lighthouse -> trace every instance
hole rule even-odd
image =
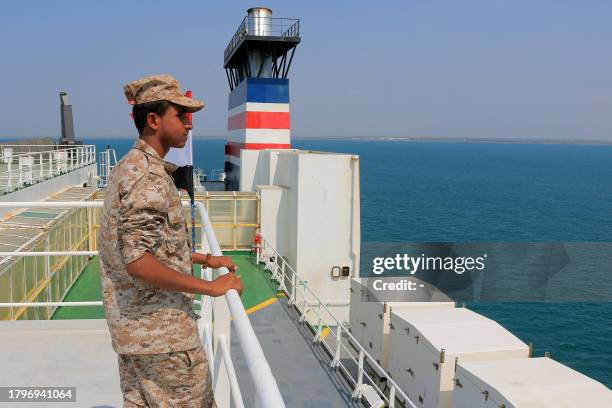
[[[291,148],[289,82],[288,75],[296,48],[300,41],[300,20],[294,19],[273,17],[270,9],[261,7],[250,8],[224,51],[224,65],[230,90],[228,101],[227,140],[225,147],[226,190],[235,191],[240,189],[240,171],[242,151],[247,150],[276,149],[287,149]]]

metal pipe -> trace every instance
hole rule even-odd
[[[209,367],[210,375],[214,380],[214,353],[212,345],[212,331],[209,323],[202,320],[201,318],[198,322],[198,330],[200,333],[201,339],[200,339],[206,351]]]
[[[16,302],[0,303],[0,308],[7,307],[38,307],[73,306],[101,306],[103,305],[102,301],[81,301],[79,302],[20,302]]]
[[[23,257],[46,256],[93,256],[98,255],[98,251],[50,251],[30,252],[26,252],[14,251],[12,252],[0,252],[0,257]]]
[[[250,374],[254,384],[257,397],[261,406],[268,408],[280,408],[285,406],[277,384],[259,342],[251,325],[238,293],[236,290],[231,290],[224,294],[230,310],[232,314],[238,338],[246,358]],[[206,232],[207,239],[213,255],[221,257],[222,253],[204,205],[200,202],[195,202],[196,206],[200,212],[202,225]],[[219,268],[219,273],[222,275],[229,273],[228,268]]]
[[[231,395],[233,403],[236,408],[244,408],[244,405],[242,396],[237,378],[232,360],[226,343],[226,339],[225,335],[219,335],[218,340],[221,350],[223,359],[226,365],[228,377],[230,383]]]
[[[57,201],[55,202],[0,202],[0,208],[102,208],[104,203],[103,201],[93,201],[71,202],[65,202]]]

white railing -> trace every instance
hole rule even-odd
[[[229,342],[230,315],[212,313],[211,308],[219,308],[221,298],[212,298],[203,295],[201,299],[194,302],[201,305],[201,318],[198,322],[201,340],[208,355],[210,371],[216,391],[228,386],[231,398],[237,408],[243,408],[244,404],[230,353]],[[231,312],[235,329],[248,366],[251,377],[255,386],[256,400],[259,407],[284,408],[284,403],[276,382],[238,294],[234,289],[225,294],[226,305]],[[0,203],[0,208],[101,208],[104,203],[100,201],[86,201],[84,202],[26,202]],[[205,207],[201,202],[195,202],[201,219],[201,249],[210,248],[210,253],[216,256],[222,255],[221,251]],[[91,306],[102,306],[102,301],[85,302],[14,302],[0,303],[0,307]],[[16,252],[0,252],[0,256],[50,256],[73,255],[97,255],[99,251],[58,251],[36,252]],[[220,408],[231,406],[229,400],[215,392],[215,397]],[[216,333],[217,322],[226,328],[225,333]],[[209,269],[205,269],[202,274],[211,280],[213,272]],[[218,268],[219,276],[230,272],[226,268]],[[226,377],[220,376],[224,370]],[[190,205],[188,201],[182,203]]]
[[[96,160],[95,145],[0,145],[0,192],[10,192],[66,173],[88,165],[94,164]],[[27,152],[22,152],[27,149]]]
[[[110,148],[110,147],[104,151],[99,153],[99,177],[98,187],[102,188],[107,186],[109,179],[111,171],[117,163],[116,153],[115,150]]]
[[[257,403],[262,407],[285,407],[284,403],[275,379],[268,364],[260,344],[251,325],[239,295],[235,290],[229,290],[225,296],[233,318],[233,322],[237,328],[236,332],[248,365],[252,380],[255,386]],[[219,245],[207,212],[203,204],[196,201],[195,204],[199,211],[201,216],[201,223],[203,231],[202,235],[207,237],[212,255],[219,256],[222,252]],[[220,268],[218,273],[222,275],[230,272],[225,268]]]
[[[372,406],[381,407],[385,405],[391,408],[395,407],[396,397],[400,397],[406,407],[416,408],[416,406],[389,375],[330,311],[330,307],[338,306],[338,304],[324,303],[291,266],[261,234],[261,243],[255,247],[257,264],[264,263],[264,268],[272,273],[272,279],[279,283],[277,290],[286,294],[288,299],[287,303],[295,308],[300,315],[299,322],[309,324],[309,320],[314,321],[311,327],[314,333],[313,342],[322,345],[327,351],[331,357],[330,369],[340,369],[352,383],[354,387],[352,396],[355,400],[364,397]],[[386,378],[386,386],[382,387],[366,370],[365,362],[379,378]],[[333,342],[323,341],[322,334],[324,325],[331,329],[335,326],[336,330],[329,329],[329,333],[333,336]],[[341,355],[349,358],[357,368],[356,375],[342,362]],[[290,289],[286,287],[290,281]],[[384,391],[388,388],[388,396]],[[344,344],[343,340],[349,344]]]

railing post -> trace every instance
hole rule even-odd
[[[306,320],[306,315],[310,308],[307,299],[307,294],[305,290],[304,291],[304,298],[303,302],[302,313],[299,319],[299,321],[300,323],[304,323]]]
[[[23,161],[22,156],[19,156],[18,166],[19,174],[17,187],[20,188],[23,186]]]
[[[53,177],[53,153],[51,150],[49,153],[49,169],[48,176],[49,178]]]
[[[292,273],[291,280],[291,287],[290,296],[288,302],[289,305],[294,305],[295,303],[296,297],[295,299],[296,293],[296,278],[295,273]]]
[[[231,362],[231,358],[229,346],[227,343],[227,339],[224,335],[220,335],[218,341],[219,339],[219,344],[224,361],[228,371],[228,377],[231,387],[229,387],[233,390],[231,394],[234,408],[244,408],[244,405],[242,396],[237,378],[233,365],[228,362]]]
[[[88,225],[89,238],[88,241],[88,248],[91,252],[95,249],[94,244],[95,237],[94,228],[94,220],[93,220],[95,209],[91,208],[88,208],[86,213]]]
[[[278,254],[275,250],[274,259],[274,264],[272,272],[272,279],[276,280],[278,282],[280,281],[279,274],[278,270],[279,270],[278,258]]]
[[[363,369],[364,355],[363,350],[360,350],[359,356],[358,373],[358,379],[354,390],[352,394],[352,398],[355,399],[360,399],[362,395],[362,391],[361,390],[363,382]]]
[[[321,303],[319,303],[318,308],[318,312],[317,314],[318,320],[316,332],[313,341],[315,344],[321,342],[322,328],[322,320],[320,316],[321,310]]]
[[[39,158],[39,167],[40,165],[39,172],[39,179],[41,182],[44,178],[43,163],[43,155],[44,154],[40,153]]]
[[[287,292],[286,283],[285,285],[286,274],[285,276],[286,262],[285,260],[282,256],[281,259],[282,263],[281,268],[281,277],[280,284],[277,290],[279,292],[285,293]]]
[[[395,386],[392,384],[390,388],[389,401],[389,408],[394,408],[395,406],[395,395],[396,389],[395,391]]]
[[[12,186],[12,157],[10,158],[8,158],[8,173],[7,192],[8,192],[11,190]]]
[[[340,361],[341,346],[342,332],[342,325],[338,323],[337,327],[336,338],[336,344],[335,353],[332,361],[330,364],[330,368],[335,369],[339,367]]]

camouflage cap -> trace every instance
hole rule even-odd
[[[145,77],[132,82],[124,86],[124,91],[129,103],[133,105],[162,100],[168,101],[185,108],[189,112],[194,112],[198,111],[204,107],[204,102],[184,96],[180,89],[178,81],[172,75],[163,74],[159,75]]]

